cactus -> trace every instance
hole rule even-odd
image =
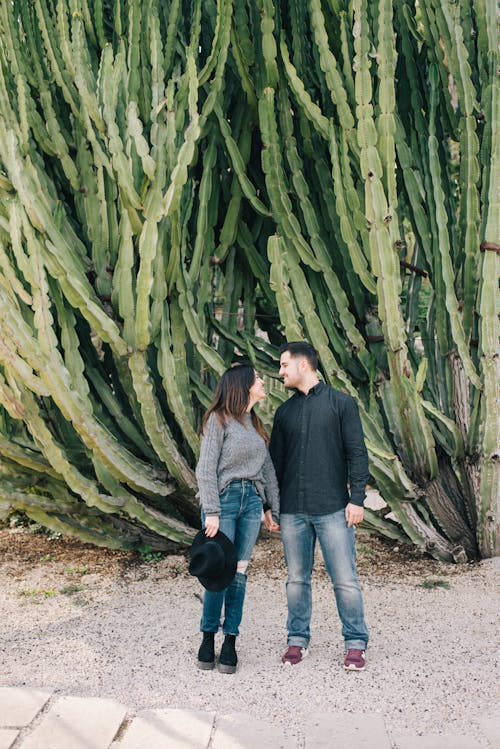
[[[156,549],[189,542],[199,521],[193,470],[199,448],[198,426],[218,376],[233,360],[248,359],[269,376],[270,397],[261,414],[270,427],[273,407],[287,397],[276,379],[278,346],[285,339],[307,337],[318,349],[324,379],[357,398],[369,450],[371,475],[389,507],[366,513],[366,527],[395,539],[410,541],[438,558],[457,561],[500,553],[498,300],[500,205],[498,26],[492,1],[357,0],[323,4],[316,0],[209,0],[134,0],[124,3],[13,0],[0,8],[0,517],[18,508],[49,527],[104,545],[133,549],[146,541]]]

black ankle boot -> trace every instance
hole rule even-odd
[[[235,673],[237,666],[237,656],[235,648],[235,643],[236,637],[233,635],[226,635],[221,650],[218,665],[219,672],[224,673]]]
[[[214,632],[203,632],[203,639],[198,652],[198,657],[197,666],[202,670],[210,670],[214,668],[215,664],[214,639]]]

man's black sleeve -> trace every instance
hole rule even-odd
[[[284,467],[285,447],[284,438],[280,421],[279,411],[277,411],[275,415],[270,441],[269,450],[276,474],[278,482],[278,486],[281,488]]]
[[[368,461],[368,455],[365,443],[361,421],[357,405],[353,397],[349,396],[345,399],[341,420],[344,449],[347,462],[350,487],[350,502],[362,507],[366,494],[366,484],[369,478]]]

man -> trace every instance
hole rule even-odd
[[[362,671],[365,667],[365,652],[368,640],[362,596],[356,569],[354,526],[362,521],[366,483],[368,479],[368,459],[357,405],[352,397],[328,386],[319,380],[316,372],[318,361],[315,349],[308,342],[290,342],[281,346],[280,373],[286,388],[295,389],[295,394],[277,409],[271,437],[270,449],[280,488],[280,525],[288,576],[286,587],[288,611],[288,648],[282,657],[283,664],[298,665],[306,655],[310,637],[310,623],[312,603],[311,582],[315,543],[318,538],[327,571],[332,581],[346,649],[344,668],[350,671]]]

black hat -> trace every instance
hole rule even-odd
[[[219,592],[225,589],[235,576],[237,564],[237,554],[235,546],[227,536],[219,530],[214,537],[210,538],[205,534],[205,530],[200,530],[195,537],[190,550],[191,560],[189,566],[190,574],[197,577],[202,585],[209,591]]]

